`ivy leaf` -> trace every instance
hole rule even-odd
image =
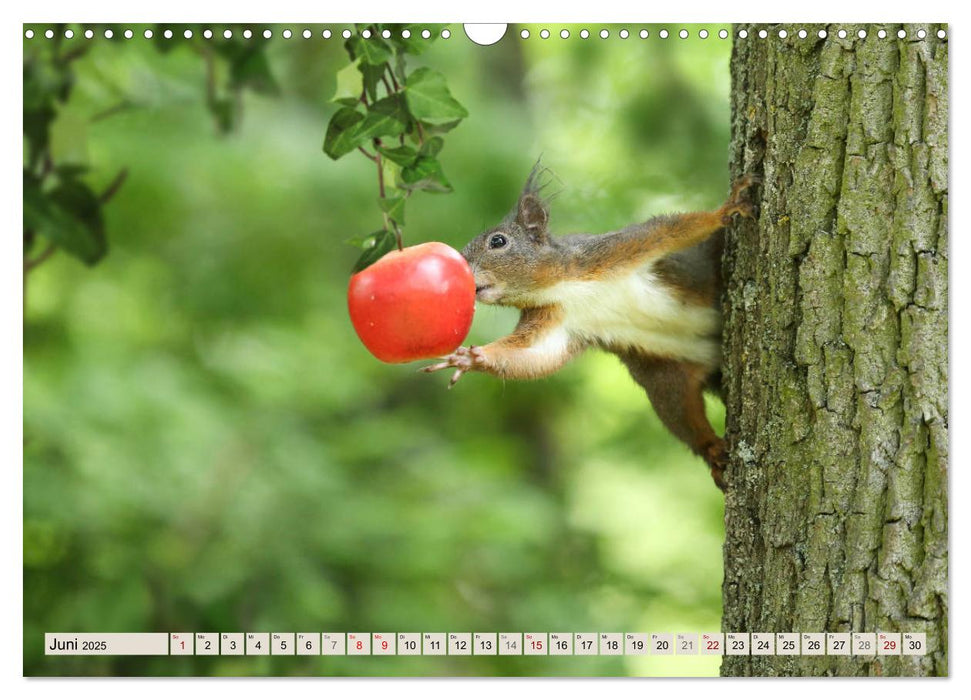
[[[364,120],[357,129],[356,133],[362,143],[367,139],[404,134],[408,129],[410,118],[399,95],[391,95],[369,106]]]
[[[363,80],[358,61],[355,61],[344,68],[337,72],[335,92],[332,101],[352,107],[358,103],[363,90]]]
[[[435,125],[426,123],[425,128],[425,132],[426,136],[438,134],[443,134],[448,132],[455,128],[459,124],[461,120],[454,121]]]
[[[387,69],[388,63],[383,63],[378,65],[362,64],[359,69],[363,79],[363,86],[367,93],[369,99],[373,101],[377,98],[377,87],[381,78]]]
[[[372,234],[365,239],[365,251],[358,259],[353,268],[352,273],[357,273],[374,263],[390,251],[396,247],[396,240],[395,236],[392,232],[385,230],[381,230]]]
[[[437,159],[424,156],[420,156],[413,165],[402,169],[401,178],[404,188],[411,190],[421,190],[444,193],[451,192],[453,188],[445,176],[440,163]]]
[[[441,137],[435,136],[425,141],[420,150],[418,155],[434,158],[440,153],[444,145],[444,141]]]
[[[405,58],[406,54],[403,52],[396,53],[393,71],[397,74],[399,82],[403,83],[407,80],[406,62]]]
[[[355,247],[365,249],[371,248],[374,244],[376,237],[384,233],[383,231],[378,231],[365,234],[357,234],[345,240],[344,242]]]
[[[381,165],[384,183],[387,191],[399,189],[400,175],[402,167],[391,160],[386,158],[381,158]]]
[[[413,55],[418,55],[424,52],[440,34],[445,25],[424,25],[407,24],[390,27],[392,33],[391,42],[398,49],[399,53],[405,53]],[[430,36],[427,40],[420,36],[423,29],[429,29]],[[411,35],[407,38],[402,37],[401,32],[407,28]]]
[[[358,127],[365,118],[364,114],[350,107],[343,107],[334,114],[329,122],[323,145],[324,152],[330,157],[335,160],[354,150],[365,141],[358,134]]]
[[[404,145],[399,147],[391,148],[380,146],[377,150],[387,159],[401,166],[406,167],[413,164],[419,153],[411,146]]]
[[[404,209],[406,200],[404,196],[380,198],[378,200],[379,208],[392,220],[400,225],[404,225]]]
[[[468,116],[467,110],[453,98],[447,86],[445,75],[426,67],[416,70],[407,77],[405,88],[405,94],[410,112],[418,120],[432,125],[445,124],[458,121]]]
[[[346,41],[345,46],[350,55],[352,60],[360,60],[363,64],[380,65],[392,58],[393,50],[384,40],[377,36],[366,39],[358,33],[356,33]]]
[[[24,177],[24,229],[40,234],[65,251],[89,265],[95,264],[107,253],[107,247],[100,201],[87,185],[77,180],[66,180],[49,193],[43,193],[36,179]]]

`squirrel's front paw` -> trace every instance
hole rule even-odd
[[[738,214],[745,218],[758,218],[758,206],[751,200],[752,195],[751,190],[755,185],[761,183],[761,178],[755,175],[747,174],[738,179],[733,185],[729,199],[723,209],[722,219],[725,226],[729,224],[733,215]]]
[[[724,493],[727,489],[727,481],[725,477],[725,472],[728,461],[727,449],[724,441],[720,439],[707,447],[704,451],[703,457],[709,466],[712,478],[717,487]]]
[[[486,356],[482,347],[478,346],[463,347],[458,348],[451,354],[442,358],[441,362],[424,367],[419,371],[432,372],[455,367],[455,371],[449,383],[449,388],[455,385],[465,372],[484,369],[487,364]]]

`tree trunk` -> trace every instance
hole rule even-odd
[[[947,295],[948,52],[941,25],[739,25],[749,38],[736,38],[732,59],[732,175],[753,172],[762,176],[759,220],[742,222],[727,234],[725,261],[725,380],[728,440],[732,450],[727,498],[723,629],[727,632],[926,632],[925,656],[724,656],[722,675],[947,675],[947,513],[948,337]]]

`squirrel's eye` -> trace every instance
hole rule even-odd
[[[490,238],[489,243],[489,248],[494,249],[504,247],[508,241],[504,235],[500,234],[495,234]]]

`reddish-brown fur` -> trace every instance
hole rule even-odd
[[[708,463],[714,483],[725,490],[726,444],[715,433],[704,411],[703,389],[720,389],[720,371],[717,366],[697,364],[678,357],[664,357],[592,339],[581,341],[563,332],[564,311],[556,302],[543,301],[543,292],[566,280],[599,281],[625,275],[651,261],[659,281],[687,306],[718,307],[721,284],[720,267],[723,242],[718,232],[737,214],[753,217],[756,209],[745,193],[758,179],[747,175],[736,182],[726,203],[715,211],[664,216],[612,233],[595,236],[582,235],[551,238],[547,232],[548,210],[537,194],[535,168],[515,210],[500,227],[484,232],[463,251],[472,266],[482,290],[500,290],[487,300],[522,309],[518,327],[508,336],[481,347],[462,348],[425,371],[455,368],[452,385],[467,371],[481,371],[505,378],[526,379],[550,375],[589,345],[597,345],[619,356],[635,379],[645,390],[664,425]],[[514,252],[499,256],[490,252],[488,240],[498,232],[517,241]]]

